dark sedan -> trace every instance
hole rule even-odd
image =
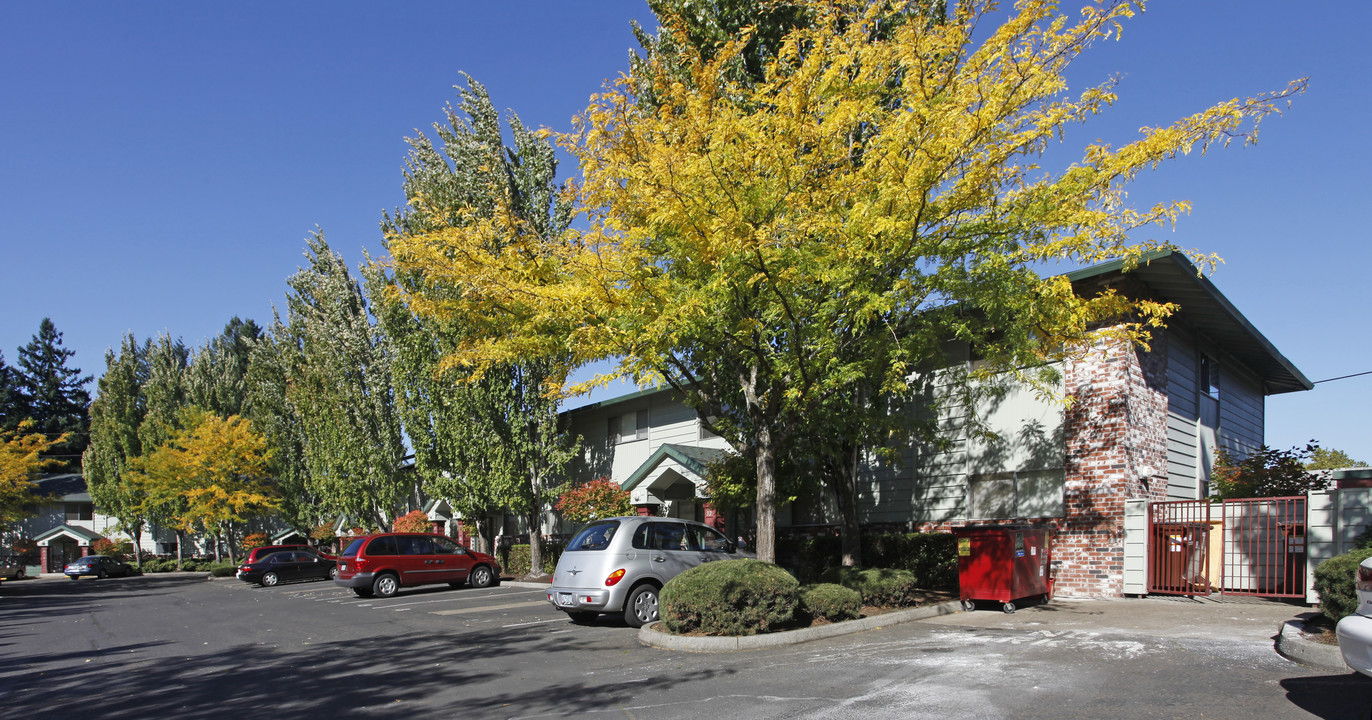
[[[332,560],[310,552],[298,551],[279,551],[266,556],[256,561],[240,565],[236,574],[239,579],[264,586],[273,586],[285,581],[314,579],[318,580],[333,579],[337,573],[336,563]]]
[[[124,577],[133,574],[134,570],[132,566],[109,556],[99,555],[91,555],[79,559],[65,566],[63,571],[71,580],[76,580],[83,576],[94,577],[98,579],[114,576]]]

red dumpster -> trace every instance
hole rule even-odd
[[[1016,600],[1041,598],[1045,602],[1051,595],[1049,534],[1047,529],[1018,526],[973,526],[954,529],[954,535],[957,541],[960,596],[964,610],[975,610],[974,600],[1000,602],[1005,613],[1014,613]]]

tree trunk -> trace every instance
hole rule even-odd
[[[133,551],[135,559],[135,566],[141,570],[141,543],[142,527],[141,523],[134,526],[132,534],[133,538]]]
[[[841,566],[846,567],[861,567],[861,533],[858,510],[857,484],[861,446],[856,443],[845,443],[842,454],[835,459],[839,463],[832,476],[832,487],[839,508],[841,521]]]
[[[526,519],[528,526],[530,550],[530,575],[537,577],[543,576],[543,551],[541,533],[542,521],[541,492],[539,486],[539,479],[536,473],[531,473],[531,485],[532,493],[530,509]]]
[[[183,563],[183,550],[184,546],[183,539],[183,532],[180,530],[176,530],[175,535],[177,539],[177,570],[181,572]]]
[[[773,439],[770,428],[763,426],[758,430],[757,441],[756,471],[757,477],[756,520],[757,525],[756,542],[756,551],[757,559],[766,562],[776,563],[775,541],[776,493],[776,463],[774,455]]]

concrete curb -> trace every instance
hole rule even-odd
[[[1283,623],[1275,643],[1275,649],[1278,654],[1291,660],[1314,668],[1339,672],[1351,672],[1350,668],[1344,663],[1341,652],[1337,645],[1329,645],[1308,640],[1302,634],[1302,625],[1299,620],[1290,620]]]
[[[794,644],[881,628],[888,626],[956,613],[962,610],[958,601],[943,603],[887,613],[882,615],[809,628],[759,635],[736,637],[696,636],[678,636],[656,629],[662,623],[656,622],[640,627],[638,639],[642,644],[663,649],[690,652],[729,652],[753,650]]]

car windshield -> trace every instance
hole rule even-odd
[[[566,551],[595,551],[607,549],[620,524],[619,520],[606,520],[592,523],[580,531],[567,546]]]

